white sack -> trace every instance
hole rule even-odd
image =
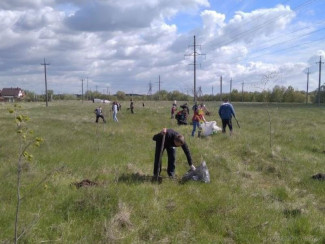
[[[201,135],[206,136],[213,135],[211,134],[216,134],[217,132],[222,130],[221,128],[217,126],[217,122],[215,121],[208,121],[210,122],[202,123],[201,126],[202,130]]]

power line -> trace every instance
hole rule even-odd
[[[229,41],[222,42],[216,45],[223,46],[225,46],[230,44],[237,40],[241,37],[256,31],[261,29],[268,24],[272,22],[276,19],[280,17],[279,16],[274,16],[276,17],[271,18],[267,21],[259,25],[255,26],[256,27],[249,30],[241,32],[236,35],[235,35],[233,39]],[[304,7],[306,5],[310,4],[317,0],[308,0],[303,3],[299,5],[295,8],[293,8],[293,10],[297,10]],[[246,23],[246,24],[252,22],[257,20],[255,19],[262,17],[260,16],[259,16]],[[287,13],[286,15],[282,16],[281,17],[288,15]],[[262,16],[265,15],[264,13]]]
[[[272,54],[282,52],[287,50],[292,49],[306,45],[312,43],[323,40],[325,39],[325,37],[322,37],[322,38],[315,40],[307,42],[301,43],[296,45],[281,49],[275,50],[271,52],[267,53],[269,54]],[[246,60],[246,61],[253,58],[257,58],[267,55],[265,54],[262,54],[248,58],[245,58],[237,62],[238,63]]]

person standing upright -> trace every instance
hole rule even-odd
[[[106,120],[105,119],[102,111],[102,107],[100,106],[97,108],[96,108],[94,112],[95,112],[96,116],[96,121],[94,122],[98,123],[98,119],[101,118],[102,118],[103,122],[106,123]]]
[[[112,108],[113,112],[113,120],[116,122],[118,122],[117,116],[118,108],[118,103],[114,101],[113,104]]]
[[[206,122],[204,115],[204,113],[200,106],[196,106],[194,112],[192,119],[193,127],[192,133],[192,137],[194,137],[196,129],[197,127],[198,129],[198,137],[202,136],[201,135],[201,131],[202,131],[200,123],[202,122]]]
[[[219,111],[218,112],[220,117],[222,121],[222,132],[225,133],[226,133],[226,128],[228,125],[230,132],[230,136],[232,133],[233,128],[232,125],[232,116],[236,117],[234,109],[231,103],[230,104],[228,98],[224,99],[224,103],[219,107]]]
[[[132,98],[130,101],[130,108],[132,115],[134,112],[134,104]]]

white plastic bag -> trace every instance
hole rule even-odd
[[[218,133],[217,132],[222,130],[221,128],[217,126],[217,122],[215,121],[209,121],[211,122],[202,123],[201,126],[202,130],[201,135],[204,136],[208,136],[214,134]]]

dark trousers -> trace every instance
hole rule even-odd
[[[102,115],[96,115],[96,123],[98,123],[98,119],[101,118],[102,118],[104,122],[106,122],[104,116]]]
[[[173,147],[167,147],[169,148],[165,148],[163,151],[166,149],[168,157],[168,161],[167,172],[169,176],[174,176],[175,172],[176,151],[177,150]],[[158,168],[160,153],[160,151],[161,149],[157,142],[156,144],[155,157],[154,165],[154,169],[153,173],[156,177],[157,176],[157,172],[159,176],[161,172],[161,163],[160,166],[159,171],[158,173]]]
[[[232,131],[232,123],[231,119],[222,119],[222,132],[225,133],[226,131],[226,126],[228,125],[230,131]]]

